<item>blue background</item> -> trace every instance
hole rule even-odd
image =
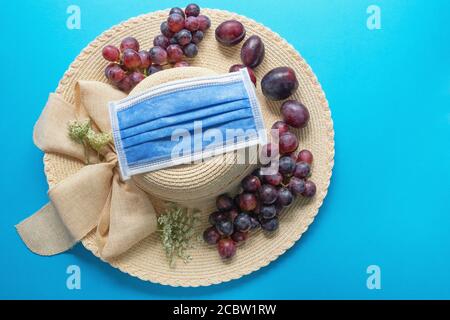
[[[300,242],[270,266],[239,280],[205,288],[172,288],[144,282],[122,273],[99,260],[79,245],[71,252],[50,258],[39,257],[29,252],[16,234],[14,225],[46,203],[47,184],[43,173],[42,154],[32,143],[32,129],[47,99],[70,63],[85,46],[104,30],[132,16],[177,5],[185,7],[186,1],[53,0],[27,1],[4,1],[0,20],[1,40],[1,93],[0,124],[2,139],[0,194],[2,208],[0,218],[0,298],[146,298],[151,299],[170,298],[307,298],[353,298],[362,299],[385,298],[450,298],[450,144],[450,1],[314,0],[197,1],[202,6],[229,10],[248,16],[278,32],[298,49],[315,71],[329,99],[336,131],[336,161],[329,193],[316,220]],[[66,267],[71,264],[80,265],[82,272],[82,290],[66,289]],[[66,29],[66,9],[71,3],[81,7],[82,30]],[[367,8],[371,3],[381,7],[382,29],[370,31],[366,26]],[[382,274],[382,290],[368,290],[366,268],[372,264],[380,265]]]

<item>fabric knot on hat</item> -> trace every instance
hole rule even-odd
[[[155,231],[157,227],[155,210],[147,194],[135,185],[133,181],[121,181],[117,168],[118,160],[112,144],[101,151],[102,157],[91,151],[87,154],[89,163],[76,173],[60,182],[48,191],[50,202],[36,213],[16,226],[19,234],[30,250],[41,255],[54,255],[68,250],[95,228],[99,253],[103,259],[110,259],[126,251],[132,246]],[[70,139],[64,125],[76,119],[89,119],[100,132],[107,133],[111,132],[108,108],[108,102],[122,99],[127,95],[105,83],[91,81],[79,81],[75,87],[75,105],[69,104],[60,94],[51,94],[34,130],[34,142],[45,153],[56,153],[83,161],[87,158],[83,147]]]

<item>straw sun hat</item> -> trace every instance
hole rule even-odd
[[[260,230],[252,234],[245,244],[239,248],[237,254],[231,261],[224,264],[215,249],[202,242],[195,243],[195,249],[189,252],[193,260],[186,264],[179,260],[174,268],[169,266],[157,233],[148,237],[123,254],[108,261],[112,266],[143,280],[174,286],[205,286],[239,278],[269,264],[293,245],[307,229],[314,219],[326,195],[331,176],[334,153],[334,135],[332,119],[326,98],[312,70],[291,45],[267,28],[245,17],[219,10],[202,9],[203,13],[210,17],[212,24],[200,46],[198,56],[188,63],[195,68],[178,68],[160,72],[147,78],[133,90],[131,95],[160,83],[191,77],[228,72],[230,66],[240,62],[240,46],[224,48],[214,38],[214,28],[223,21],[235,18],[243,23],[248,35],[260,35],[266,47],[265,61],[256,69],[256,75],[259,80],[270,70],[279,66],[289,66],[295,70],[300,84],[299,89],[292,98],[301,101],[308,107],[311,115],[309,125],[304,129],[294,131],[300,139],[300,148],[310,149],[314,155],[312,179],[317,184],[317,194],[312,200],[296,199],[281,218],[279,230],[274,235],[268,236]],[[232,165],[234,154],[228,154],[205,161],[200,164],[184,165],[133,177],[136,184],[149,194],[156,209],[161,211],[164,201],[169,200],[202,210],[200,232],[208,225],[207,215],[214,210],[214,201],[217,195],[226,192],[237,192],[241,179],[254,169],[254,165]],[[108,44],[117,44],[126,36],[136,37],[143,48],[150,48],[153,37],[158,34],[161,22],[167,18],[168,10],[151,13],[133,18],[106,31],[85,48],[71,65],[60,82],[56,92],[60,94],[70,103],[74,102],[74,87],[78,80],[93,80],[105,82],[104,69],[106,64],[101,55],[102,48]],[[44,155],[45,172],[50,188],[84,167],[82,163],[60,155],[48,153]],[[280,102],[267,101],[262,95],[258,81],[258,92],[266,127],[270,128],[273,122],[280,118]],[[82,240],[84,246],[99,257],[94,230]]]

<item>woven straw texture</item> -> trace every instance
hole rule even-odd
[[[193,260],[186,264],[179,260],[174,268],[169,267],[157,234],[151,236],[136,245],[126,253],[107,263],[143,280],[174,286],[205,286],[239,278],[269,264],[293,245],[307,229],[316,215],[327,192],[334,162],[334,135],[332,119],[326,98],[314,74],[308,65],[292,46],[272,31],[248,18],[224,11],[204,9],[201,11],[212,19],[212,25],[200,46],[199,55],[189,64],[206,68],[218,73],[228,72],[228,68],[233,64],[240,63],[240,46],[225,48],[219,45],[214,38],[214,29],[220,22],[230,19],[237,19],[245,25],[248,36],[255,34],[262,38],[266,47],[266,56],[264,62],[256,70],[257,79],[261,79],[265,73],[278,66],[290,66],[295,70],[300,83],[299,90],[292,98],[303,102],[309,109],[311,117],[308,127],[295,132],[300,137],[300,148],[310,149],[314,155],[313,173],[311,179],[317,184],[317,194],[312,200],[298,199],[284,213],[281,219],[279,230],[274,234],[268,235],[260,230],[252,234],[245,244],[239,247],[237,254],[231,261],[224,263],[219,257],[215,248],[208,246],[201,241],[195,242],[195,248],[189,252]],[[153,37],[159,33],[159,26],[167,17],[168,9],[133,18],[106,31],[85,48],[71,65],[60,82],[56,91],[64,96],[67,101],[74,103],[74,86],[78,80],[88,80],[105,81],[104,74],[105,62],[101,56],[102,47],[107,44],[119,44],[122,38],[129,36],[137,37],[143,48],[150,48]],[[143,188],[150,186],[157,191],[168,186],[180,193],[185,187],[192,195],[211,187],[211,181],[215,181],[214,186],[222,184],[224,188],[229,189],[237,184],[241,175],[245,175],[252,167],[236,169],[235,176],[228,177],[228,172],[235,169],[217,164],[219,157],[200,165],[187,166],[187,169],[174,168],[143,177],[143,181],[138,181]],[[45,171],[49,185],[52,186],[80,169],[84,164],[56,154],[45,154],[44,159]],[[280,118],[280,103],[262,100],[265,121],[267,125]],[[213,209],[208,200],[199,203],[204,211],[198,231],[201,232],[207,225],[207,212]],[[82,239],[84,246],[98,256],[94,232]],[[160,209],[162,202],[159,196],[152,196],[156,209]]]

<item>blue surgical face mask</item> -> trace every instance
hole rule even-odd
[[[110,103],[110,112],[114,141],[117,151],[122,178],[127,179],[133,175],[160,169],[209,157],[216,154],[265,143],[264,127],[259,103],[256,96],[254,86],[246,69],[241,71],[217,76],[202,77],[176,81],[154,87],[136,96]]]

